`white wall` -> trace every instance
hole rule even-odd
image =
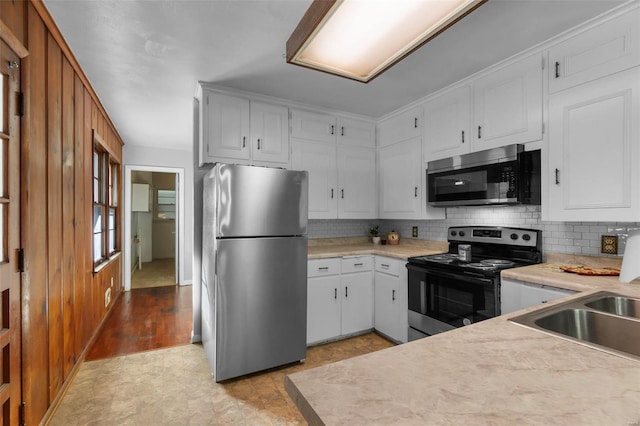
[[[139,146],[125,145],[123,149],[123,165],[164,167],[181,168],[185,171],[184,177],[185,181],[184,230],[184,259],[183,284],[193,284],[193,270],[191,266],[193,258],[193,236],[194,232],[193,223],[194,212],[193,173],[193,163],[192,152],[189,150],[178,150]]]

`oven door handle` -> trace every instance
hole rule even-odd
[[[431,269],[427,269],[426,272],[429,274],[434,275],[440,277],[448,278],[458,280],[466,278],[470,281],[475,284],[479,282],[485,284],[489,284],[493,282],[493,279],[478,274],[474,274],[467,271],[461,271],[461,273],[454,273],[439,271],[435,271]]]
[[[421,280],[420,283],[420,311],[423,315],[427,313],[427,308],[426,304],[427,302],[426,298],[427,288],[426,281]]]

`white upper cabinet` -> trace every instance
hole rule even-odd
[[[571,221],[640,221],[640,175],[638,167],[640,163],[640,66],[632,69],[562,91],[550,96],[549,108],[550,122],[546,172],[547,176],[548,203],[543,205],[542,220]]]
[[[379,192],[380,196],[379,217],[383,219],[420,219],[422,214],[422,201],[421,168],[422,164],[421,157],[421,142],[420,137],[408,140],[379,149]]]
[[[375,123],[366,121],[341,117],[337,117],[337,137],[338,143],[342,144],[358,146],[369,148],[375,148]]]
[[[243,164],[252,164],[256,162],[263,164],[274,163],[281,167],[289,162],[289,153],[288,108],[285,106],[254,101],[243,97],[230,95],[207,89],[203,87],[200,102],[200,164],[219,162],[227,162]]]
[[[294,140],[292,154],[292,168],[296,170],[306,170],[309,174],[309,219],[357,219],[376,218],[376,184],[375,151],[354,147],[347,147],[304,141]]]
[[[255,160],[267,162],[288,163],[289,159],[289,143],[288,108],[284,106],[268,104],[261,102],[251,102],[251,135],[252,157]]]
[[[338,182],[339,186],[338,203],[338,218],[349,219],[359,219],[368,218],[372,219],[377,217],[376,174],[376,160],[375,151],[361,148],[338,146]]]
[[[337,171],[336,146],[334,145],[294,140],[292,148],[292,170],[308,170],[308,193],[309,219],[337,219],[337,200],[338,194]]]
[[[333,115],[300,110],[292,110],[291,117],[291,137],[301,139],[312,140],[322,142],[336,142],[336,119]]]
[[[473,152],[516,143],[524,143],[541,140],[542,136],[542,58],[541,54],[535,54],[510,65],[497,69],[473,82],[473,126],[471,130],[473,141]]]
[[[249,147],[250,141],[250,103],[248,99],[212,92],[204,90],[201,105],[201,115],[202,137],[201,142],[203,150],[202,162],[215,162],[216,157],[220,157],[246,160],[250,159],[251,151]]]
[[[421,108],[415,108],[382,121],[378,126],[379,138],[379,146],[382,147],[391,145],[403,141],[421,136],[422,120],[422,112]]]
[[[462,154],[470,152],[471,140],[469,129],[470,125],[470,87],[465,85],[449,91],[430,100],[424,104],[424,127],[423,131],[424,157],[425,162]]]
[[[568,39],[550,48],[549,53],[549,92],[554,93],[623,70],[640,65],[640,10],[637,9],[623,15],[610,19]]]

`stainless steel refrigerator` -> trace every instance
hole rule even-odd
[[[223,164],[216,164],[204,179],[203,208],[202,299],[202,325],[203,345],[216,382],[305,359],[306,355],[307,266],[308,172],[261,167]]]

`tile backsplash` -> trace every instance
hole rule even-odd
[[[502,206],[498,207],[465,207],[447,208],[447,219],[441,220],[309,220],[308,234],[310,238],[340,237],[368,235],[369,228],[375,224],[380,224],[380,235],[384,236],[391,230],[399,231],[401,238],[411,238],[413,226],[418,226],[418,239],[446,241],[446,231],[451,226],[478,225],[487,225],[510,226],[543,230],[543,252],[592,255],[600,255],[601,235],[618,235],[618,254],[623,255],[627,231],[640,228],[640,222],[563,222],[541,221],[540,216],[540,206]]]

